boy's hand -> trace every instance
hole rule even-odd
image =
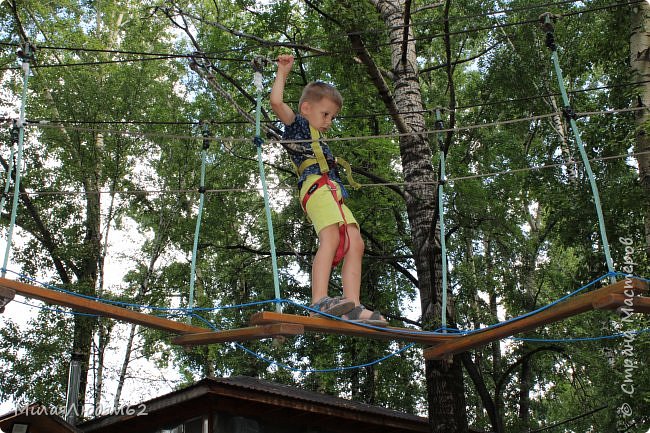
[[[293,55],[289,54],[282,54],[277,57],[278,68],[278,72],[286,76],[288,75],[292,68],[294,61]]]
[[[285,125],[291,125],[295,119],[295,114],[291,108],[284,102],[283,97],[285,83],[291,70],[294,60],[293,54],[282,54],[277,57],[278,68],[276,76],[270,95],[270,102],[272,110]]]

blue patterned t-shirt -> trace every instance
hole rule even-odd
[[[311,134],[308,121],[301,114],[296,114],[294,121],[291,125],[286,125],[282,136],[283,140],[311,140]],[[292,161],[298,167],[307,159],[315,157],[311,142],[301,141],[302,142],[285,143],[284,146],[287,150]],[[330,168],[328,175],[330,179],[338,183],[341,187],[344,197],[347,197],[347,192],[344,187],[337,168],[336,167],[335,159],[328,145],[321,140],[320,143],[323,153]],[[308,175],[321,175],[318,164],[313,164],[305,169],[298,181],[298,187],[300,188]]]

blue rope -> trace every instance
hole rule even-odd
[[[11,302],[14,302],[33,308],[46,311],[51,312],[76,316],[91,317],[101,317],[95,314],[70,311],[66,311],[58,308],[42,306],[39,306],[24,302],[15,299]]]
[[[648,279],[633,275],[620,272],[614,272],[615,276],[619,276],[625,278],[629,278],[634,279],[645,282],[650,283],[650,279]]]
[[[650,333],[650,328],[642,329],[609,335],[602,335],[594,337],[558,338],[538,338],[508,337],[508,339],[515,341],[523,341],[537,343],[578,343],[588,341],[611,340],[624,337],[629,334],[638,335]],[[76,311],[68,311],[57,308],[34,305],[26,302],[14,300],[14,302],[33,308],[46,311],[74,316],[95,317],[102,317],[96,314],[84,313]],[[376,364],[399,354],[407,349],[411,348],[414,344],[413,343],[398,351],[379,359],[366,364],[350,367],[340,367],[339,369],[317,370],[301,370],[293,369],[297,372],[306,372],[317,373],[336,371],[343,369],[361,368]],[[198,318],[205,323],[212,329],[218,332],[218,328],[210,323],[203,317],[192,312],[187,312]],[[238,344],[234,343],[238,347],[258,357],[258,354],[245,347]],[[179,315],[173,314],[166,314],[162,315],[158,315],[158,317],[174,317]],[[450,328],[449,331],[459,331],[456,329]],[[275,360],[267,362],[276,364]],[[265,359],[260,354],[260,359]],[[290,370],[294,367],[287,366]]]
[[[281,302],[285,302],[285,300],[269,300],[257,301],[241,304],[212,307],[191,308],[181,308],[163,307],[119,301],[88,295],[82,294],[64,289],[51,284],[45,283],[11,270],[4,270],[30,282],[38,284],[46,288],[70,295],[90,300],[114,305],[144,309],[163,311],[192,312],[190,311],[211,311],[224,309],[241,308]]]
[[[300,373],[326,373],[337,372],[355,369],[359,369],[375,365],[400,354],[413,347],[414,343],[408,345],[383,357],[377,359],[363,364],[323,369],[300,369],[278,361],[272,360],[234,341],[233,345],[260,360],[270,365],[274,365],[287,370]],[[538,342],[549,343],[574,343],[605,340],[621,338],[628,334],[639,335],[650,332],[650,328],[635,330],[624,333],[591,337],[585,337],[558,339],[544,338],[530,338],[508,337],[514,341]],[[92,317],[100,317],[93,314],[70,311],[66,311],[55,308],[35,305],[15,300],[15,302],[25,305],[29,307],[52,312],[64,314]],[[198,319],[207,325],[213,330],[217,332],[220,330],[209,321],[196,313],[190,311],[190,315]]]
[[[498,327],[530,316],[545,310],[585,290],[611,275],[609,272],[557,300],[528,313],[485,327],[472,330],[460,330],[456,328],[439,328],[433,331],[410,330],[380,327],[362,323],[351,322],[336,316],[330,315],[319,311],[307,306],[288,299],[276,299],[250,302],[246,303],[213,307],[189,308],[179,308],[161,307],[117,301],[78,293],[59,288],[53,285],[41,282],[11,270],[5,270],[27,280],[41,285],[47,288],[82,298],[110,304],[150,310],[184,312],[203,311],[207,312],[225,309],[235,309],[276,303],[282,303],[316,313],[331,319],[354,324],[360,327],[398,334],[410,335],[414,334],[421,335],[446,335],[451,332],[463,335],[475,333]],[[617,272],[613,275],[620,275],[646,282],[650,282],[650,280],[640,277]]]
[[[571,297],[576,295],[581,292],[594,285],[598,282],[608,277],[610,277],[615,273],[608,272],[602,276],[590,282],[576,290],[566,295],[551,303],[539,308],[535,310],[505,321],[482,328],[475,330],[473,330],[466,333],[470,334],[484,331],[485,330],[497,328],[533,315],[548,309],[557,304]]]
[[[250,349],[239,343],[233,342],[231,344],[252,356],[270,365],[274,365],[280,368],[294,372],[301,373],[327,373],[338,372],[363,368],[378,364],[402,353],[414,346],[414,342],[383,357],[374,360],[363,364],[322,369],[300,369],[278,361],[272,360]],[[208,326],[218,333],[219,329],[215,325],[206,319],[199,315],[193,314],[194,317],[202,321]]]
[[[598,336],[592,337],[581,337],[575,338],[557,339],[535,338],[527,338],[511,337],[509,338],[516,341],[535,342],[560,343],[570,343],[590,341],[597,341],[611,339],[615,339],[623,337],[627,334],[631,334],[638,335],[650,332],[650,328],[638,330],[630,331],[624,333],[620,333],[609,335]]]

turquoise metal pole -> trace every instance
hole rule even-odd
[[[609,245],[599,193],[594,174],[591,167],[588,156],[585,150],[577,124],[573,113],[571,109],[567,93],[563,80],[563,75],[559,63],[557,48],[554,41],[552,16],[549,12],[544,15],[543,27],[546,34],[546,42],[548,47],[551,51],[551,55],[563,101],[565,110],[565,114],[568,118],[580,152],[583,163],[589,179],[599,224],[600,234],[602,241],[607,266],[610,273],[614,273],[615,271]],[[611,277],[613,283],[615,278]]]
[[[3,196],[0,200],[0,210],[4,209],[5,204],[6,200],[6,196],[9,190],[11,179],[11,174],[12,170],[15,151],[14,147],[14,143],[13,136],[14,134],[12,130],[12,140],[10,152],[10,156],[8,162],[8,166],[5,183]],[[15,144],[17,144],[18,140],[18,135],[19,131],[17,126],[15,126],[11,129],[15,129],[16,133],[16,137]]]
[[[262,84],[261,61],[257,61],[253,63],[255,69],[254,76],[254,83],[257,89],[256,102],[255,136],[254,140],[257,150],[257,156],[262,187],[265,205],[265,210],[268,230],[273,273],[275,296],[277,300],[281,299],[280,294],[279,275],[278,268],[275,245],[274,232],[267,188],[264,166],[262,156],[262,145],[263,141],[261,137],[261,104]],[[281,314],[282,308],[280,303],[276,303],[276,311]]]
[[[6,275],[7,268],[12,242],[13,231],[15,224],[16,217],[19,198],[21,175],[22,158],[24,138],[24,130],[26,103],[27,97],[28,80],[30,72],[30,59],[32,55],[30,45],[26,44],[22,59],[22,67],[24,72],[23,87],[19,120],[18,125],[19,129],[18,146],[16,159],[13,204],[7,236],[5,253],[1,275],[4,279]]]
[[[446,181],[445,155],[442,136],[442,132],[438,132],[437,136],[439,144],[440,166],[440,178],[438,188],[438,199],[439,211],[440,233],[441,253],[442,267],[442,313],[441,326],[444,332],[446,332],[447,322],[447,258],[445,232],[444,209],[444,185]],[[436,108],[436,129],[442,129],[442,123],[440,110]]]
[[[209,147],[209,135],[210,135],[207,124],[204,124],[203,133],[203,145],[201,157],[200,187],[199,189],[200,197],[193,244],[190,279],[190,289],[188,307],[191,311],[194,305],[194,293],[196,262],[199,236],[204,205],[205,191],[205,182],[206,160],[207,150]],[[192,317],[187,317],[190,322]]]

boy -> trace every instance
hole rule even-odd
[[[285,127],[283,139],[308,140],[285,145],[299,173],[300,198],[303,208],[314,225],[319,241],[319,246],[312,265],[312,308],[324,313],[341,317],[346,320],[381,326],[388,324],[381,314],[366,309],[360,302],[361,267],[364,250],[364,245],[357,222],[349,209],[342,201],[346,193],[338,173],[335,160],[328,146],[320,141],[321,135],[329,129],[343,102],[340,94],[333,86],[320,82],[309,83],[303,90],[296,114],[283,100],[285,82],[291,70],[294,60],[293,55],[279,55],[278,60],[278,70],[270,95],[271,108]],[[328,286],[331,269],[343,258],[342,277],[343,297],[328,297]]]

